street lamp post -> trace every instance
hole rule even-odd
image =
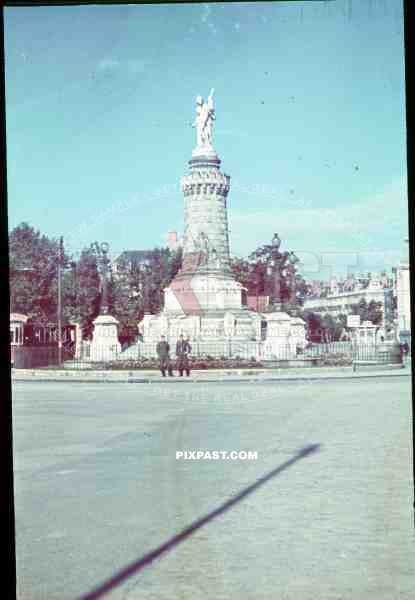
[[[251,257],[256,261],[260,260],[265,266],[265,271],[270,299],[271,308],[275,311],[280,311],[282,303],[281,282],[283,275],[289,275],[291,287],[295,288],[295,284],[296,264],[300,261],[293,252],[284,251],[280,252],[281,239],[276,232],[270,244],[264,246]],[[295,300],[290,299],[290,303],[295,307]],[[253,264],[251,272],[255,271],[255,267]]]
[[[58,258],[58,295],[57,314],[58,336],[58,366],[61,366],[62,362],[62,280],[61,282],[62,276],[63,248],[63,236],[61,236],[59,241]]]

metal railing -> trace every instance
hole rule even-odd
[[[283,366],[317,366],[322,365],[343,366],[365,364],[395,364],[401,362],[402,356],[397,345],[392,343],[354,345],[350,342],[335,342],[319,344],[310,344],[304,348],[286,344],[269,348],[267,342],[243,341],[229,339],[224,341],[192,341],[191,361],[194,365],[203,364],[203,369],[211,366],[215,368],[236,366],[272,366],[276,364]],[[85,342],[79,345],[76,354],[64,351],[64,368],[84,369],[113,367],[118,368],[157,368],[158,362],[156,348],[158,342],[140,342],[120,351],[117,345],[111,348],[107,346],[97,347]],[[15,358],[14,368],[54,367],[58,364],[57,348],[30,347],[22,350]],[[176,362],[175,343],[171,343],[170,359]]]
[[[11,354],[12,364],[13,367],[19,369],[24,369],[39,368],[51,366],[59,366],[61,357],[63,361],[72,360],[73,356],[71,352],[66,348],[62,348],[62,356],[59,355],[59,350],[57,346],[48,346],[35,345],[31,346],[15,346]]]

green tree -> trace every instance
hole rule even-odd
[[[322,325],[324,332],[323,337],[325,342],[335,342],[343,340],[349,337],[346,330],[347,320],[347,316],[343,314],[340,314],[334,317],[331,314],[327,313],[322,317]]]
[[[360,316],[360,320],[361,324],[364,321],[368,320],[368,305],[366,299],[362,297],[360,301],[359,302],[352,305],[351,306],[351,314],[358,315]]]
[[[141,317],[142,307],[142,293],[144,273],[141,265],[133,264],[124,264],[121,262],[117,267],[117,275],[113,281],[113,313],[119,321],[119,336],[121,343],[132,341],[138,333],[137,324]]]
[[[250,272],[250,264],[248,260],[242,258],[236,257],[231,257],[230,263],[231,271],[234,277],[243,287],[248,289],[248,293],[255,288],[255,294],[257,290],[256,281],[254,281],[254,276]]]
[[[289,251],[279,252],[279,245],[272,243],[262,245],[252,252],[247,259],[235,258],[231,259],[231,269],[235,279],[247,289],[247,295],[254,296],[266,295],[272,297],[276,295],[286,311],[290,312],[298,306],[302,306],[309,287],[302,276],[296,272],[295,263],[299,260]],[[279,268],[270,271],[271,264],[278,265]],[[278,282],[274,278],[278,276]]]
[[[317,343],[321,343],[324,339],[324,331],[321,314],[316,313],[309,311],[304,311],[300,316],[306,323],[307,338],[310,342]]]
[[[367,314],[368,320],[372,322],[374,325],[378,325],[382,323],[383,319],[383,311],[382,302],[378,301],[371,300],[367,308]]]
[[[339,314],[337,317],[337,325],[336,340],[340,341],[344,340],[349,339],[349,335],[347,331],[347,315],[345,314]]]
[[[166,248],[155,248],[147,253],[147,264],[134,263],[128,256],[120,259],[117,265],[117,274],[113,282],[113,292],[114,302],[113,313],[120,323],[120,342],[129,344],[136,340],[138,332],[137,323],[142,319],[145,313],[151,313],[155,314],[161,310],[164,300],[163,289],[169,285],[179,270],[182,259],[182,249],[172,250]]]
[[[327,343],[334,341],[335,334],[336,328],[336,322],[332,315],[326,313],[322,319],[323,337],[323,341]]]
[[[81,326],[83,339],[91,339],[93,330],[93,320],[99,315],[100,301],[100,280],[97,262],[97,254],[93,244],[89,247],[83,249],[79,259],[67,277],[66,287],[67,293],[67,300],[65,304],[65,309],[70,317],[80,323]]]
[[[326,313],[323,315],[309,311],[304,311],[300,316],[306,323],[307,336],[310,341],[316,343],[327,343],[344,340],[347,336],[346,327],[347,319],[346,315],[340,314],[334,318],[330,313]]]
[[[177,260],[172,261],[172,251],[168,248],[156,248],[151,251],[150,264],[144,279],[143,290],[143,311],[155,314],[159,312],[163,306],[164,298],[163,290],[170,284],[175,274],[173,266],[180,266]]]
[[[375,325],[382,323],[383,319],[383,307],[382,302],[373,300],[371,300],[368,304],[365,298],[361,298],[361,299],[358,303],[351,306],[351,310],[352,314],[360,315],[361,324],[364,321],[371,321]]]
[[[10,271],[9,275],[10,281],[10,295],[11,311],[25,314],[34,319],[46,320],[56,323],[57,317],[57,282],[59,241],[45,236],[25,222],[16,227],[10,232],[9,239]],[[69,259],[67,255],[63,255],[63,262],[67,263]]]

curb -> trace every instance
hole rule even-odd
[[[148,377],[136,377],[116,378],[108,377],[105,373],[100,377],[86,378],[68,375],[39,377],[33,376],[12,376],[12,382],[47,383],[83,383],[98,384],[102,383],[119,384],[126,384],[177,383],[221,383],[225,382],[234,383],[250,382],[254,381],[258,383],[279,382],[285,381],[290,382],[302,380],[307,381],[354,379],[360,379],[394,377],[411,377],[411,369],[399,369],[394,370],[377,372],[362,372],[338,373],[337,375],[325,374],[280,375],[261,377],[255,375],[235,376],[225,375],[221,377],[190,377],[182,378],[180,377],[164,378],[160,376]]]

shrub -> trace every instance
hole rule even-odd
[[[231,358],[215,358],[208,355],[199,357],[192,358],[190,362],[191,368],[195,370],[218,369],[232,369],[255,368],[253,369],[263,368],[263,364],[252,357],[249,359],[243,359],[239,357]],[[108,370],[128,370],[130,371],[143,369],[144,370],[159,370],[159,361],[155,358],[142,358],[136,359],[131,359],[122,361],[102,362],[92,362],[88,363],[88,367],[99,371]],[[173,369],[177,369],[177,361],[172,360]]]

